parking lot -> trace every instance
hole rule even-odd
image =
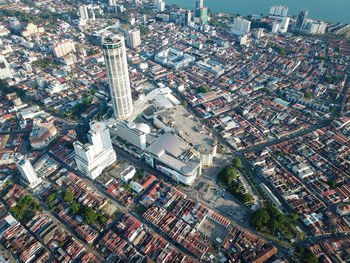
[[[129,164],[123,160],[118,160],[113,166],[108,169],[106,173],[111,176],[117,179],[120,179],[121,177],[120,175],[122,171],[126,169],[127,168]]]
[[[245,218],[248,216],[248,209],[235,202],[231,196],[225,191],[217,186],[210,185],[212,186],[208,187],[209,186],[202,187],[202,194],[203,200],[220,211],[225,216],[231,216],[236,220],[242,223],[246,222]]]
[[[222,225],[217,223],[214,221],[208,218],[206,218],[199,228],[199,231],[208,236],[212,241],[217,243],[221,245],[221,244],[224,240],[229,230],[230,226],[227,228]]]

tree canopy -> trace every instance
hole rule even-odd
[[[233,167],[238,168],[239,168],[243,165],[242,164],[241,160],[237,157],[235,157],[232,162],[233,166]]]
[[[317,256],[310,251],[310,250],[303,247],[298,246],[295,250],[295,254],[299,261],[297,262],[306,263],[316,263],[319,261]]]
[[[218,178],[223,184],[229,185],[231,184],[233,180],[237,178],[237,173],[234,167],[230,166],[225,166],[227,167],[223,168],[221,172],[219,173]]]
[[[256,211],[253,215],[251,219],[251,226],[260,231],[261,230],[265,227],[267,227],[272,233],[277,230],[279,226],[283,225],[286,219],[285,217],[276,207],[272,206],[268,206],[266,207]]]
[[[198,88],[198,92],[204,93],[208,93],[210,90],[207,88],[203,86],[201,86]]]
[[[68,190],[63,192],[62,193],[62,197],[64,201],[68,202],[72,202],[74,200],[74,196],[73,192],[72,192]]]
[[[98,217],[98,216],[95,212],[91,207],[84,207],[84,210],[82,214],[84,221],[84,223],[89,224],[91,224],[95,223]]]

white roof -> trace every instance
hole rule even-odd
[[[138,125],[137,123],[135,128],[140,131],[146,134],[149,134],[151,132],[151,128],[149,127],[150,126],[144,123],[139,123]]]

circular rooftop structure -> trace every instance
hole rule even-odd
[[[104,123],[98,122],[94,122],[96,123],[93,123],[90,127],[91,130],[97,133],[100,132],[104,131],[106,129],[106,125]]]
[[[152,131],[151,130],[150,126],[144,123],[139,123],[138,125],[137,123],[135,128],[140,131],[146,134],[148,134]]]
[[[103,48],[107,49],[111,49],[121,47],[123,42],[124,42],[124,37],[120,35],[115,35],[111,36],[106,36],[102,38],[102,42]]]

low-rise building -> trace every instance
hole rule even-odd
[[[155,61],[156,61],[162,64],[174,67],[176,70],[186,66],[190,63],[194,61],[195,59],[193,56],[186,54],[183,52],[173,48],[169,48],[167,49],[162,51],[158,53],[155,57]]]
[[[30,142],[32,147],[36,149],[42,148],[48,145],[51,140],[57,135],[57,130],[53,122],[45,122],[40,119],[34,119],[33,123],[33,127],[32,131],[30,135]]]
[[[172,133],[168,132],[159,136],[146,150],[145,157],[146,163],[150,166],[156,169],[169,176],[174,180],[182,183],[186,185],[191,185],[197,177],[201,174],[202,164],[201,160],[195,156],[194,152],[192,147],[179,137]]]

